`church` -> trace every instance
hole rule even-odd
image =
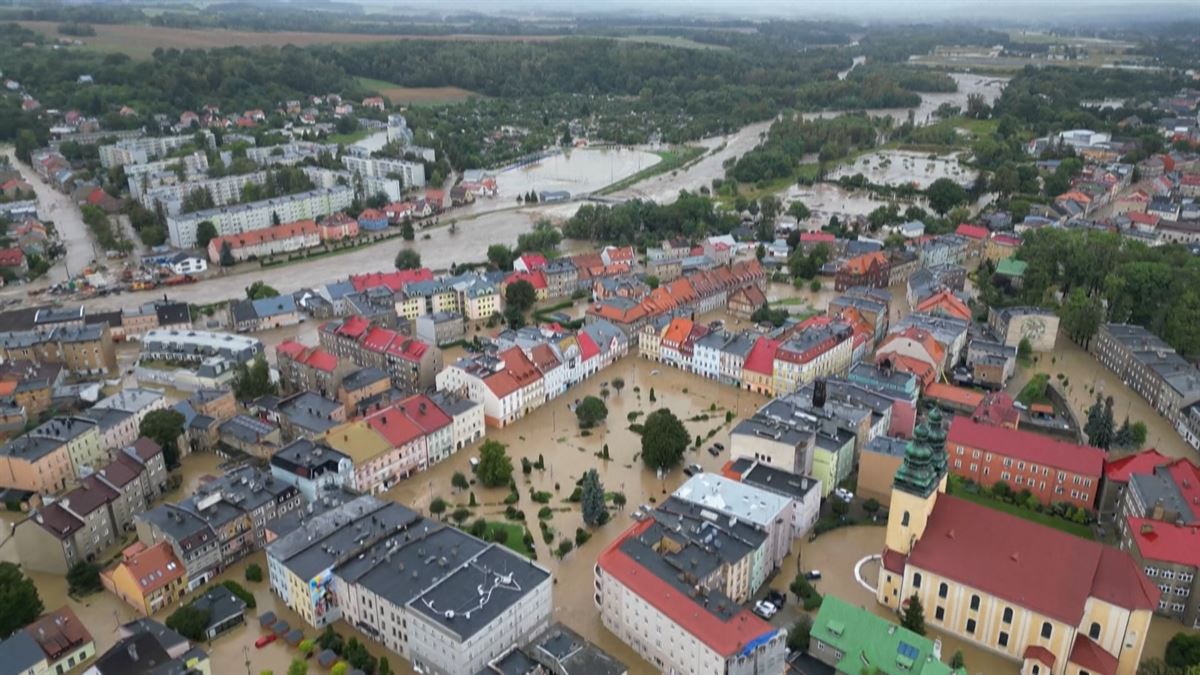
[[[1160,590],[1149,581],[1130,554],[946,494],[947,452],[942,416],[936,406],[915,430],[893,484],[882,563],[876,590],[879,602],[899,612],[914,594],[919,598],[927,624],[1021,662],[1021,675],[1135,675]]]

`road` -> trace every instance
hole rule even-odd
[[[28,166],[16,160],[13,147],[6,147],[3,151],[9,162],[33,187],[39,201],[39,218],[44,221],[52,221],[67,250],[66,257],[53,266],[44,278],[31,286],[43,286],[64,281],[72,274],[77,274],[97,257],[97,248],[82,218],[80,210],[70,197],[56,190],[44,181]]]

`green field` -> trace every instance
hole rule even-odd
[[[715,50],[728,50],[729,48],[723,45],[709,44],[698,42],[687,38],[676,36],[654,35],[640,35],[616,38],[621,41],[645,43],[688,49]]]
[[[461,102],[480,95],[470,91],[456,87],[449,86],[441,87],[405,87],[394,83],[368,78],[358,77],[357,82],[365,88],[375,91],[387,98],[394,105],[444,105]]]
[[[506,535],[504,545],[514,551],[527,557],[532,557],[532,551],[525,545],[524,536],[525,531],[523,526],[519,524],[500,521],[491,521],[487,521],[488,527],[484,539],[488,541],[495,541],[494,534],[498,531],[503,531]]]
[[[610,185],[600,190],[598,194],[609,194],[627,188],[651,177],[681,168],[704,154],[707,150],[701,146],[675,146],[670,150],[655,152],[662,159],[655,164]]]
[[[331,134],[328,138],[328,142],[346,145],[350,145],[367,137],[371,133],[365,129],[360,129],[353,132],[345,134]]]
[[[1056,529],[1091,541],[1094,537],[1090,527],[1050,515],[1040,513],[990,497],[978,494],[956,485],[956,481],[950,481],[948,488],[948,493],[956,497],[1042,525]]]

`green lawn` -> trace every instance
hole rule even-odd
[[[350,145],[367,137],[371,133],[366,129],[360,129],[347,134],[333,134],[328,137],[329,142],[346,145]]]
[[[989,497],[968,491],[964,488],[956,486],[953,480],[948,487],[949,493],[957,497],[1000,511],[1089,540],[1094,539],[1091,529],[1087,526],[1069,521],[1053,516],[1033,511]]]
[[[678,146],[669,150],[655,152],[662,159],[657,163],[610,185],[600,190],[598,194],[609,194],[627,188],[653,176],[675,170],[685,165],[700,156],[706,151],[704,147],[692,146]]]
[[[505,546],[518,553],[527,557],[532,557],[532,551],[525,545],[524,538],[524,528],[521,524],[499,521],[487,521],[488,527],[485,538],[488,541],[494,541],[493,536],[496,531],[504,531],[507,539],[503,542]]]

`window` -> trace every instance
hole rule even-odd
[[[944,582],[939,585],[938,592],[938,598],[946,598],[948,593],[948,585]]]
[[[966,623],[966,632],[973,635],[976,629],[976,623],[975,619],[968,619]]]
[[[1163,570],[1161,576],[1165,579],[1174,579],[1175,575],[1174,570]]]
[[[914,573],[913,578],[913,588],[918,589],[920,588],[921,584],[922,577],[920,573]]]
[[[970,603],[970,609],[973,611],[977,611],[980,606],[980,597],[977,595],[972,595]]]
[[[1088,633],[1089,637],[1093,640],[1098,640],[1101,632],[1101,625],[1097,622],[1093,622],[1090,627]]]
[[[1040,675],[1040,666],[1036,664],[1034,664],[1032,668],[1032,675]]]
[[[1043,622],[1041,629],[1041,637],[1047,639],[1051,638],[1052,634],[1052,625],[1048,622]]]
[[[905,511],[902,516],[902,520],[901,524],[903,527],[907,527],[909,525],[910,515],[908,511]]]
[[[955,468],[957,469],[961,469],[961,460],[955,460]]]
[[[998,638],[998,645],[1001,647],[1007,647],[1009,640],[1009,635],[1007,632],[1001,631]]]
[[[944,607],[938,606],[935,611],[935,617],[937,621],[943,621],[945,613]]]
[[[1013,619],[1014,613],[1012,607],[1005,607],[1002,617],[1003,622],[1007,624],[1011,624]]]

